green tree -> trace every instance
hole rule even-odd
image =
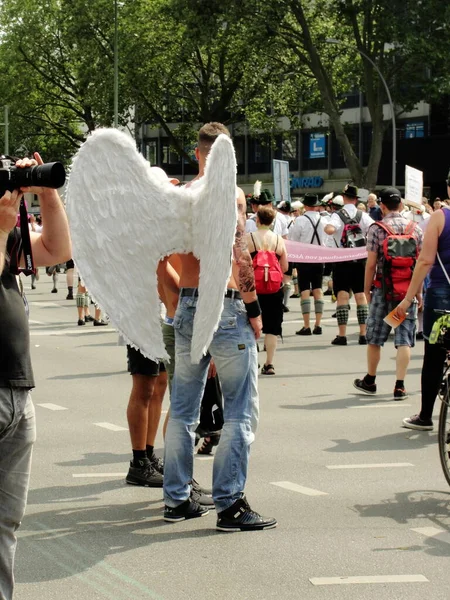
[[[363,52],[375,63],[384,76],[401,111],[410,108],[420,100],[432,98],[437,86],[448,88],[449,82],[445,57],[448,53],[448,41],[442,39],[442,23],[448,23],[449,6],[446,0],[431,0],[425,4],[410,0],[317,0],[311,3],[298,0],[274,0],[269,3],[257,1],[253,3],[254,22],[279,39],[295,58],[297,66],[301,69],[307,68],[313,75],[318,89],[323,110],[328,115],[352,177],[357,185],[372,188],[376,184],[384,134],[390,121],[383,121],[383,104],[386,100],[384,86],[371,62],[361,57]],[[354,150],[342,119],[342,91],[349,91],[356,88],[363,90],[372,121],[372,140],[368,166],[364,168]],[[337,38],[343,42],[341,49],[327,44],[327,38]],[[435,53],[437,37],[443,42],[441,48]]]

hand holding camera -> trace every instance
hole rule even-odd
[[[65,169],[61,162],[43,163],[42,159],[38,153],[34,153],[34,159],[25,158],[16,160],[10,157],[0,157],[0,196],[3,196],[5,191],[21,190],[23,192],[29,192],[37,194],[42,194],[45,188],[51,188],[56,189],[63,186],[65,179]]]

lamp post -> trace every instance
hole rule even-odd
[[[118,82],[118,1],[114,0],[114,127],[118,129],[118,93],[119,89]]]
[[[376,70],[384,86],[388,99],[389,105],[390,105],[393,134],[392,145],[392,186],[395,187],[396,183],[396,123],[394,107],[392,99],[388,85],[379,68],[373,60],[363,51],[361,49],[351,47],[361,54]],[[351,46],[340,40],[332,38],[327,38],[325,42],[333,44],[342,44],[349,47]]]

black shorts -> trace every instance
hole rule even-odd
[[[75,268],[74,267],[74,263],[73,259],[70,259],[70,260],[66,262],[66,268],[67,270]]]
[[[332,277],[333,264],[331,263],[325,263],[324,266],[323,276],[326,277]]]
[[[354,261],[335,263],[333,267],[333,285],[334,293],[337,297],[338,292],[343,291],[348,292],[352,291],[355,294],[364,292],[364,288],[365,268],[366,260],[359,261]]]
[[[322,287],[323,270],[324,270],[323,264],[309,263],[297,263],[297,278],[299,290],[300,292],[308,290],[321,289]]]
[[[141,375],[157,377],[162,372],[166,370],[162,361],[158,363],[143,356],[140,351],[128,345],[127,346],[127,350],[128,372],[132,375]]]
[[[292,276],[293,269],[296,267],[295,263],[289,262],[288,265],[288,270],[283,274],[287,276]]]
[[[282,334],[283,310],[283,300],[284,296],[282,290],[273,294],[258,294],[258,300],[261,308],[261,312],[263,327],[263,334],[270,334],[278,336]]]

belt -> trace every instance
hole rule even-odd
[[[180,297],[198,297],[199,293],[198,292],[198,288],[180,288]],[[225,298],[236,299],[241,299],[240,291],[232,289],[228,289],[224,295]]]

